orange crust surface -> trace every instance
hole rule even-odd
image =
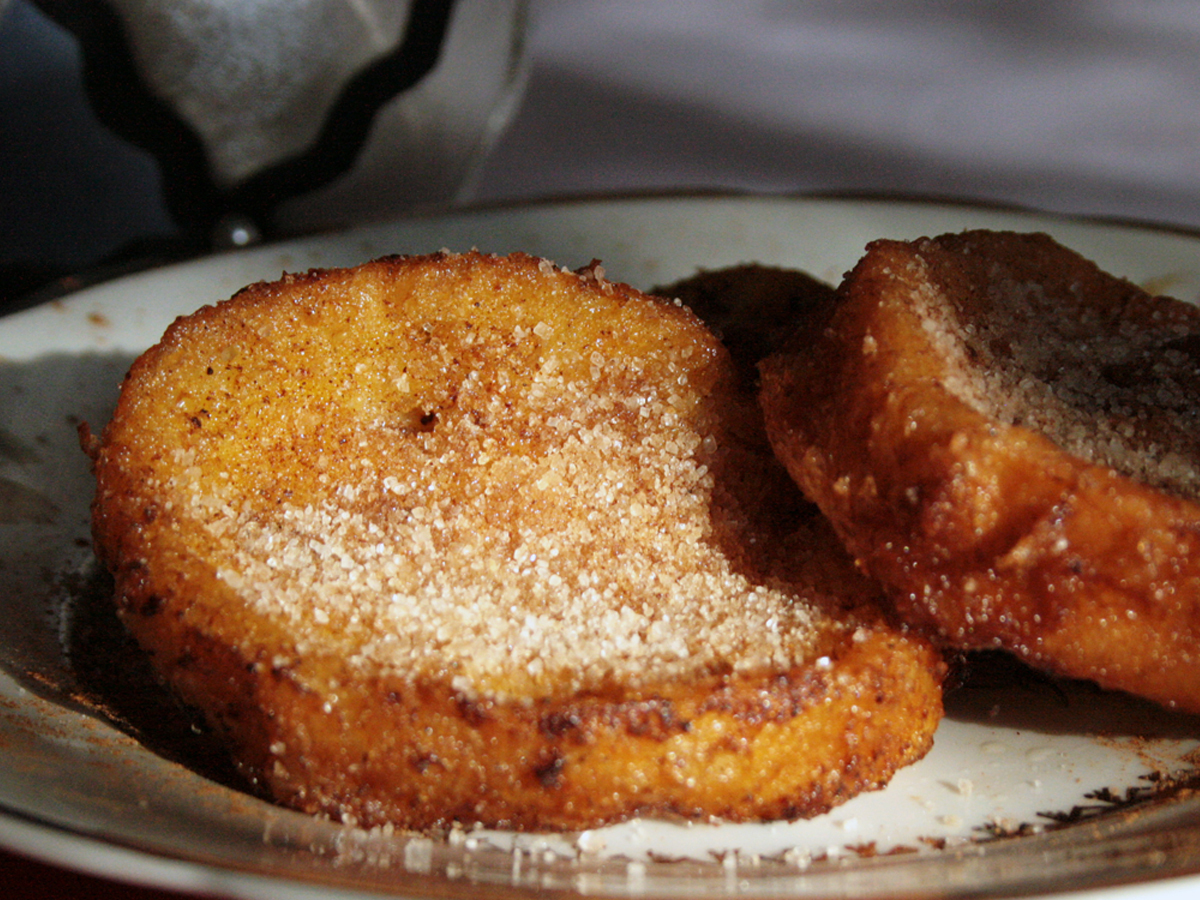
[[[810,512],[767,449],[758,412],[720,345],[689,310],[605,279],[597,265],[573,274],[531,257],[471,254],[382,259],[353,269],[317,271],[255,286],[179,321],[131,368],[112,422],[89,447],[98,482],[92,520],[97,554],[115,576],[118,612],[166,682],[224,736],[240,769],[282,804],[359,823],[427,829],[463,822],[518,829],[582,829],[647,813],[745,821],[813,815],[886,780],[927,751],[941,713],[942,660],[930,642],[886,623],[873,585],[857,574],[824,521]]]

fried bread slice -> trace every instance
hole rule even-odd
[[[1178,300],[1152,296],[1042,235],[975,231],[910,242],[876,241],[840,287],[837,298],[814,313],[785,349],[763,363],[761,397],[773,446],[807,494],[821,507],[864,570],[885,584],[903,615],[957,648],[1004,648],[1045,669],[1136,693],[1184,710],[1200,711],[1200,354],[1200,310]]]
[[[775,350],[792,332],[797,321],[812,309],[827,304],[832,298],[835,288],[801,270],[757,263],[742,263],[731,266],[700,270],[688,277],[650,290],[656,295],[680,300],[702,319],[729,351],[744,378],[757,381],[757,364]]]
[[[572,273],[533,257],[441,253],[283,277],[181,319],[131,367],[112,421],[90,448],[97,482],[92,524],[99,556],[115,575],[117,611],[167,682],[224,735],[240,768],[282,804],[367,825],[439,828],[457,821],[518,829],[577,829],[648,813],[747,820],[812,815],[885,780],[926,751],[940,715],[941,659],[928,642],[886,624],[877,607],[878,588],[857,574],[821,518],[810,516],[765,442],[760,413],[718,341],[686,308],[608,280],[597,264]]]

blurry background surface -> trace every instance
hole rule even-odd
[[[529,8],[527,86],[506,132],[494,147],[471,197],[479,202],[510,201],[585,193],[694,188],[782,192],[859,192],[946,196],[1200,227],[1200,6],[1190,1],[1068,0],[997,2],[786,2],[533,0]],[[84,96],[76,42],[28,0],[12,0],[0,15],[0,262],[8,288],[160,246],[178,230],[163,203],[155,161],[99,125]]]
[[[1074,213],[1131,216],[1200,226],[1200,3],[1122,0],[1018,0],[1010,2],[724,2],[714,0],[684,4],[628,1],[607,3],[549,2],[538,5],[531,37],[532,75],[521,111],[494,157],[481,191],[494,197],[635,187],[716,186],[768,191],[856,190],[945,195],[1015,203]]]

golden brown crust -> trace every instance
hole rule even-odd
[[[169,683],[227,736],[240,767],[284,804],[362,822],[423,828],[463,821],[516,828],[584,828],[646,812],[748,819],[814,814],[886,779],[927,750],[940,713],[941,660],[927,642],[889,628],[872,605],[875,587],[854,572],[824,524],[793,504],[725,352],[689,311],[606,280],[598,267],[570,274],[537,259],[473,254],[384,259],[350,270],[314,272],[248,288],[229,301],[178,321],[132,368],[113,419],[93,453],[98,485],[93,515],[97,552],[115,575],[120,616]]]
[[[1046,669],[1136,693],[1194,712],[1200,708],[1200,506],[1182,496],[1189,466],[1154,458],[1146,433],[1166,434],[1182,420],[1138,384],[1113,385],[1114,358],[1148,371],[1141,361],[1200,332],[1200,315],[1176,301],[1150,297],[1040,235],[975,233],[911,242],[877,241],[847,278],[823,328],[795,337],[794,344],[762,365],[762,400],[773,445],[796,479],[823,510],[864,569],[887,585],[901,612],[958,648],[1005,648]],[[1112,468],[1123,461],[1130,471],[1166,471],[1163,488],[1153,488]],[[1033,366],[998,377],[996,370],[1034,358],[1052,361],[1059,360],[1052,372]],[[1171,449],[1194,460],[1193,437],[1172,439]],[[1081,458],[1090,442],[1099,462]]]
[[[387,677],[344,688],[337,710],[324,709],[327,696],[286,669],[260,669],[206,634],[168,628],[159,633],[139,631],[180,695],[207,713],[234,746],[238,766],[282,804],[367,825],[386,823],[422,829],[477,822],[521,830],[578,830],[641,815],[676,815],[698,820],[744,821],[809,817],[828,810],[859,793],[883,787],[897,770],[927,753],[941,713],[941,661],[928,644],[885,629],[870,629],[827,646],[831,666],[808,666],[771,674],[710,676],[699,680],[644,685],[638,692],[609,691],[526,704],[467,699],[445,685]]]

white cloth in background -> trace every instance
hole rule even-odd
[[[1114,215],[1200,227],[1200,4],[1187,0],[1019,0],[1015,2],[879,0],[836,2],[729,2],[725,0],[532,0],[529,39],[531,76],[521,107],[491,156],[476,190],[477,200],[490,201],[651,189],[724,188],[771,192],[880,192],[997,201],[1068,213]],[[39,247],[82,265],[123,242],[170,227],[155,198],[154,168],[135,152],[100,134],[86,111],[64,42],[26,0],[13,0],[0,17],[0,211],[0,262]],[[25,97],[31,87],[52,103],[32,113]]]

